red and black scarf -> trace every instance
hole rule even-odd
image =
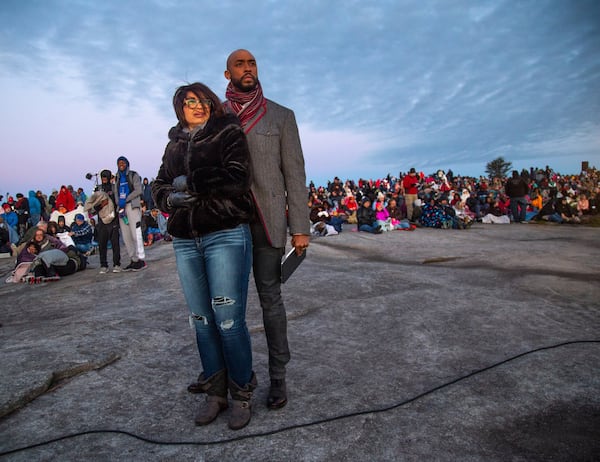
[[[263,95],[260,82],[257,82],[256,88],[250,92],[239,92],[230,82],[227,87],[226,92],[226,104],[239,118],[245,133],[249,133],[259,120],[265,115],[267,110],[266,105],[266,100]]]

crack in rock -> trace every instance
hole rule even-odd
[[[14,412],[46,393],[52,391],[62,385],[67,381],[75,377],[87,372],[101,369],[113,363],[122,357],[116,353],[112,353],[106,356],[97,360],[66,366],[63,370],[55,371],[47,377],[47,379],[36,385],[32,384],[31,388],[19,390],[16,395],[10,397],[4,402],[0,404],[0,419],[1,419]]]

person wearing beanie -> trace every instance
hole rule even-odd
[[[108,261],[107,257],[108,249],[108,243],[111,243],[113,266],[112,273],[118,273],[122,271],[121,266],[119,228],[119,220],[117,212],[117,203],[112,182],[112,172],[107,169],[101,171],[100,176],[101,182],[97,186],[94,192],[87,200],[84,207],[85,211],[93,211],[98,214],[96,228],[100,266],[100,274],[104,274],[108,272]]]
[[[86,256],[89,256],[92,248],[93,230],[90,224],[85,219],[84,215],[78,212],[75,216],[75,220],[72,224],[69,234],[73,240],[78,251],[82,253]]]
[[[383,233],[381,225],[377,223],[376,213],[371,206],[371,200],[367,197],[362,199],[361,205],[358,209],[357,214],[357,230],[359,231],[372,233],[377,234]]]
[[[141,200],[143,192],[142,179],[138,173],[130,169],[130,165],[128,159],[121,155],[117,160],[117,171],[115,175],[115,181],[113,188],[117,202],[117,207],[121,234],[131,261],[129,265],[124,268],[125,271],[139,271],[146,267],[144,245],[141,224],[142,215],[141,206]]]
[[[66,219],[64,215],[60,215],[57,217],[58,231],[59,233],[70,232],[71,230],[70,225],[69,227],[66,223]]]

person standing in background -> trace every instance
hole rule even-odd
[[[146,210],[151,211],[155,206],[152,196],[151,182],[149,182],[148,178],[145,177],[143,180],[143,199],[146,205]]]
[[[29,212],[29,216],[28,223],[29,227],[35,226],[42,218],[42,207],[40,202],[35,191],[30,190],[28,194]]]
[[[36,191],[36,196],[39,202],[40,202],[41,212],[41,219],[45,221],[49,221],[50,216],[50,212],[48,204],[46,199],[42,192],[39,190]]]
[[[99,254],[100,264],[100,274],[104,274],[108,272],[108,261],[107,257],[108,249],[108,243],[111,243],[113,266],[112,273],[121,273],[121,263],[119,231],[119,220],[117,212],[115,194],[111,180],[113,175],[110,170],[106,169],[101,171],[100,176],[100,183],[96,186],[95,190],[86,201],[84,208],[88,212],[92,210],[96,213],[98,218],[96,224],[96,236]]]
[[[100,261],[100,273],[104,273],[108,272],[108,265],[107,254],[109,241],[111,244],[113,266],[112,273],[119,273],[122,271],[121,264],[121,256],[119,231],[120,227],[117,209],[117,201],[113,187],[112,178],[112,174],[110,170],[106,169],[101,171],[101,181],[92,197],[91,205],[98,214],[98,218],[96,226]]]
[[[518,223],[526,223],[526,211],[528,202],[527,197],[529,193],[529,185],[525,178],[519,174],[518,170],[512,170],[512,177],[508,179],[505,185],[505,191],[510,200],[510,208],[513,222]]]
[[[141,211],[142,181],[140,175],[136,172],[130,169],[129,161],[126,157],[122,156],[117,159],[118,170],[115,175],[115,181],[113,188],[117,202],[120,230],[127,250],[130,258],[130,264],[123,269],[125,271],[138,271],[142,270],[146,267],[141,222],[142,213]]]
[[[77,205],[84,205],[87,200],[87,196],[83,189],[84,188],[79,187],[74,197],[75,197],[75,201]]]
[[[416,173],[415,168],[411,168],[408,174],[403,177],[402,182],[402,188],[404,192],[405,203],[407,212],[407,217],[409,221],[413,221],[414,217],[413,218],[414,203],[418,197],[418,191],[419,179]]]
[[[29,203],[28,199],[21,193],[16,194],[17,201],[14,206],[14,209],[18,216],[18,232],[21,237],[24,236],[28,229],[30,229],[29,222]]]

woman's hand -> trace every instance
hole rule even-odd
[[[175,190],[179,192],[183,192],[187,191],[187,176],[185,175],[181,175],[173,179],[172,184]]]
[[[170,208],[190,208],[196,203],[197,199],[189,193],[183,192],[171,192],[167,198],[167,206]]]

